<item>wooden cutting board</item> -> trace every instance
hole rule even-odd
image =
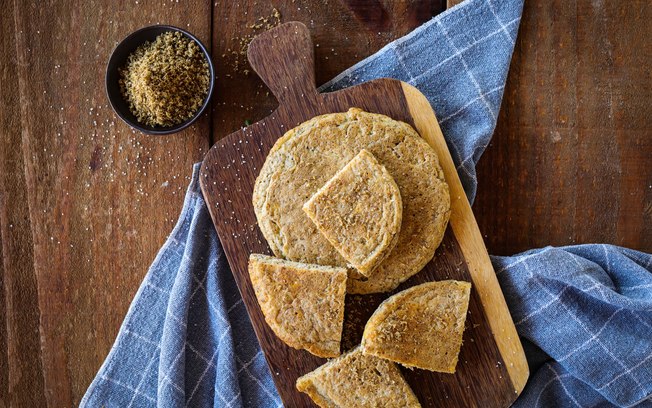
[[[272,253],[257,225],[252,202],[253,186],[269,150],[286,131],[317,115],[345,111],[353,106],[412,124],[438,154],[451,192],[451,217],[444,239],[433,260],[423,270],[401,285],[395,292],[426,281],[449,279],[471,281],[473,286],[463,343],[456,374],[451,375],[419,370],[402,369],[404,375],[424,407],[507,407],[514,401],[525,385],[528,375],[528,367],[523,350],[475,220],[434,113],[426,98],[414,87],[394,79],[379,79],[333,93],[319,94],[315,86],[313,47],[308,29],[302,23],[290,22],[275,28],[255,38],[249,47],[248,58],[252,66],[279,100],[279,108],[266,118],[227,136],[214,145],[206,156],[201,169],[201,187],[223,247],[280,395],[286,407],[307,407],[314,406],[309,398],[295,389],[296,378],[327,362],[304,351],[290,348],[277,338],[265,321],[249,279],[247,267],[249,253]],[[380,302],[391,294],[347,296],[344,349],[349,349],[359,341],[364,323]]]

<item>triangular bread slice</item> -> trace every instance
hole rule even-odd
[[[361,408],[374,407],[397,408],[412,408],[421,407],[420,403],[394,363],[372,356],[364,355],[359,347],[321,366],[315,370],[299,378],[296,383],[297,389],[309,395],[317,405],[323,408]]]
[[[249,274],[257,299],[267,322],[277,336],[290,346],[299,349],[304,349],[319,357],[334,357],[340,355],[340,344],[343,325],[347,272],[346,268],[340,268],[293,262],[264,255],[252,254],[249,259]]]
[[[378,265],[387,257],[398,241],[402,220],[402,202],[399,188],[390,174],[369,151],[364,149],[341,169],[304,204],[303,209],[324,236],[351,266],[365,276],[369,276]]]
[[[415,286],[391,296],[380,305],[366,324],[361,345],[363,353],[387,359],[406,366],[447,373],[454,373],[460,351],[469,301],[471,284],[467,282],[449,280],[445,281],[430,282]]]

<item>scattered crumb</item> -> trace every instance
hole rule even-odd
[[[241,36],[232,38],[236,45],[236,49],[227,49],[228,53],[233,57],[232,66],[234,72],[249,75],[250,71],[246,56],[249,44],[258,33],[274,28],[281,24],[281,13],[274,7],[271,14],[265,17],[261,16],[253,23],[247,25],[246,27],[252,30],[252,32]],[[224,59],[228,54],[222,54]]]

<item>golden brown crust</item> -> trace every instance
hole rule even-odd
[[[389,172],[380,164],[371,153],[364,149],[340,170],[304,204],[303,209],[319,230],[345,259],[349,264],[365,276],[370,276],[374,269],[386,258],[397,243],[402,219],[402,203],[399,189]]]
[[[430,282],[415,286],[394,295],[383,302],[368,321],[365,327],[361,346],[364,353],[393,361],[406,366],[454,374],[461,346],[471,287],[470,283],[451,280],[437,282]]]
[[[305,264],[278,259],[263,255],[251,254],[249,261],[249,275],[259,304],[268,324],[279,338],[292,347],[306,350],[320,357],[334,357],[340,355],[340,345],[343,323],[347,272],[345,268],[338,268]]]
[[[289,131],[278,140],[268,155],[254,187],[253,202],[259,226],[274,253],[278,256],[293,260],[324,265],[346,266],[346,261],[319,231],[302,209],[304,203],[339,170],[363,149],[367,149],[387,170],[398,185],[403,205],[402,223],[395,248],[368,279],[360,274],[349,274],[348,292],[362,294],[389,291],[422,269],[432,258],[443,237],[450,213],[450,199],[447,185],[436,154],[411,126],[383,115],[368,113],[352,107],[348,112],[318,116]]]
[[[323,408],[361,408],[374,407],[397,408],[416,408],[421,406],[413,392],[402,376],[395,364],[385,360],[362,354],[359,347],[321,366],[312,372],[300,377],[297,381],[296,386],[298,390],[309,395],[317,405]]]

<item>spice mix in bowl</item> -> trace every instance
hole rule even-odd
[[[213,85],[213,68],[207,50],[195,37],[181,29],[169,26],[152,26],[136,31],[119,44],[111,57],[107,70],[107,94],[116,113],[128,124],[146,133],[155,134],[174,133],[190,125],[205,109],[212,93]]]

